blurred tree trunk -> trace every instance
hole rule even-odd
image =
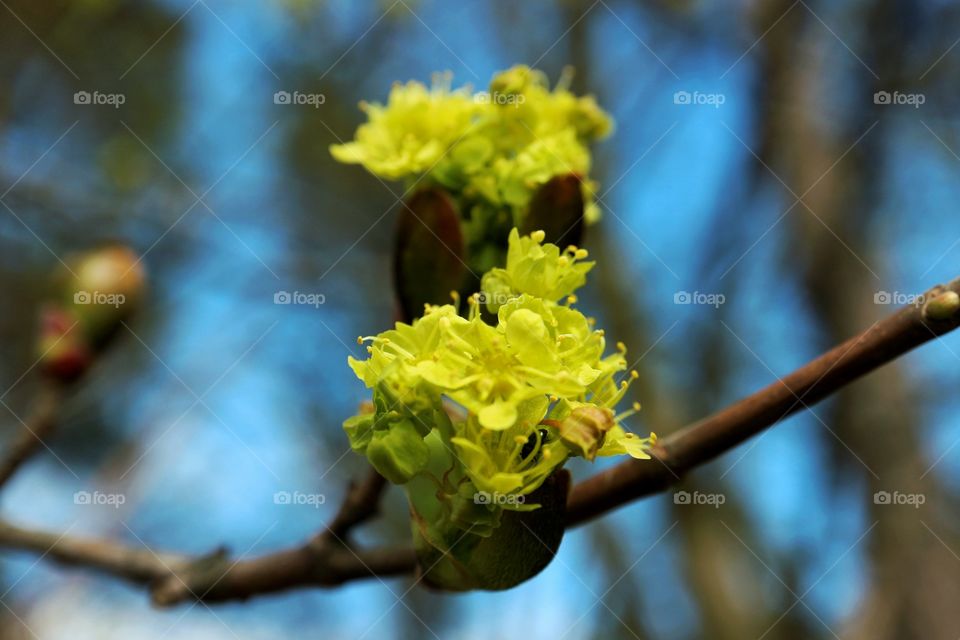
[[[847,56],[851,53],[835,46],[835,37],[806,12],[800,38],[788,54],[772,56],[765,99],[770,126],[758,155],[797,196],[807,193],[787,218],[791,263],[801,265],[801,279],[827,344],[836,343],[872,324],[886,309],[874,304],[874,292],[883,289],[884,256],[869,244],[870,219],[878,203],[885,130],[871,96],[881,88],[907,89],[894,83],[903,77],[898,52],[908,45],[889,3],[877,2],[865,8],[868,38],[853,41],[883,80],[877,82],[863,66],[853,67],[851,82],[856,88],[849,117],[829,117],[838,104],[825,82],[840,63],[833,55]],[[870,559],[870,585],[860,611],[844,636],[871,640],[954,637],[960,624],[960,611],[950,606],[960,595],[960,581],[955,556],[932,536],[926,523],[946,542],[952,538],[938,523],[936,511],[940,493],[933,476],[923,477],[926,462],[920,444],[922,425],[914,390],[901,364],[890,365],[839,394],[830,405],[817,411],[833,434],[821,435],[832,451],[837,489],[850,482],[861,485],[867,518],[864,528],[877,524],[863,544]],[[910,507],[874,504],[873,494],[879,491],[926,495],[927,507],[921,512]],[[787,37],[779,27],[768,36],[775,43]],[[795,199],[786,192],[788,206]],[[814,4],[813,11],[828,11]]]

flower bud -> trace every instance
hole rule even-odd
[[[145,272],[137,255],[129,248],[119,245],[111,245],[83,254],[72,265],[73,276],[63,292],[66,303],[78,319],[91,344],[99,345],[116,329],[120,322],[130,316],[142,298],[145,287]]]
[[[610,410],[593,406],[583,406],[573,410],[570,415],[560,421],[559,432],[562,440],[574,453],[591,461],[595,459],[597,452],[603,443],[605,435],[615,424],[613,414]]]
[[[946,291],[934,297],[927,302],[924,311],[926,317],[933,320],[949,320],[960,308],[960,295],[953,291]]]
[[[78,325],[78,320],[69,312],[56,307],[48,307],[41,314],[41,328],[37,346],[42,370],[49,377],[62,382],[70,382],[80,377],[89,367],[92,362],[92,353]]]
[[[518,65],[499,73],[490,81],[489,92],[494,95],[513,96],[524,93],[532,87],[545,87],[547,83],[546,75],[525,65]]]

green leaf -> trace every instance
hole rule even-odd
[[[436,588],[455,591],[462,591],[474,589],[499,590],[509,589],[535,576],[548,565],[556,554],[563,537],[566,505],[570,482],[570,473],[560,468],[541,487],[526,497],[526,502],[541,505],[537,509],[526,511],[503,511],[498,526],[486,535],[464,534],[463,530],[436,531],[414,511],[414,533],[419,562],[425,583]]]
[[[389,481],[395,484],[404,484],[425,467],[430,459],[430,452],[422,437],[409,420],[401,420],[392,424],[389,430],[381,431],[373,431],[371,439],[367,446],[366,454],[373,467]]]
[[[373,427],[375,420],[375,414],[370,413],[353,416],[343,422],[343,427],[348,437],[352,450],[359,453],[363,453],[366,449],[371,440],[373,433]]]

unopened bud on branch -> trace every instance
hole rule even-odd
[[[931,320],[947,320],[954,316],[960,308],[960,295],[953,291],[947,291],[934,297],[928,301],[924,309],[924,315]]]
[[[569,416],[560,421],[559,430],[561,438],[575,453],[591,461],[596,457],[598,451],[603,444],[606,433],[615,425],[613,413],[609,409],[592,406],[583,406],[573,410]]]
[[[145,287],[145,274],[141,261],[131,249],[120,245],[111,245],[84,254],[75,261],[69,285],[64,292],[67,304],[79,320],[86,336],[92,345],[100,345],[113,333],[122,321],[131,315],[142,298]]]
[[[68,382],[80,377],[90,366],[97,351],[103,348],[125,319],[133,312],[143,296],[145,285],[145,273],[138,257],[132,250],[121,245],[110,245],[80,255],[70,261],[70,268],[58,281],[52,302],[42,310],[38,350],[42,366],[47,375],[57,380]]]
[[[41,327],[38,342],[38,350],[42,369],[49,377],[62,382],[70,382],[80,377],[89,367],[93,359],[91,350],[86,341],[77,319],[71,312],[55,307],[48,307],[41,312]]]

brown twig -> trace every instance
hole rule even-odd
[[[111,541],[81,539],[53,533],[25,529],[0,521],[0,547],[28,551],[46,556],[62,564],[87,567],[138,584],[148,585],[155,605],[165,606],[196,599],[211,602],[236,599],[303,586],[331,587],[358,579],[410,573],[415,565],[414,552],[408,549],[355,550],[345,542],[351,529],[377,514],[385,480],[372,470],[362,482],[351,485],[331,524],[322,532],[301,546],[247,560],[232,561],[224,550],[198,557],[156,552],[145,547],[130,547]]]
[[[0,486],[6,484],[21,466],[26,462],[44,446],[45,439],[49,437],[56,427],[58,415],[64,395],[64,388],[59,382],[44,382],[35,399],[31,414],[22,422],[19,432],[0,460]]]
[[[656,460],[624,462],[575,486],[568,501],[568,526],[574,526],[638,498],[664,490],[692,468],[710,460],[788,416],[832,394],[845,385],[922,344],[959,327],[960,318],[960,279],[926,293],[924,306],[906,307],[771,385],[659,441],[652,451]],[[86,566],[139,583],[150,583],[153,602],[164,607],[195,598],[209,602],[239,599],[304,586],[336,586],[355,579],[409,574],[415,569],[416,559],[412,549],[355,550],[345,541],[350,528],[374,515],[385,483],[382,478],[372,476],[351,487],[331,525],[304,545],[246,560],[231,561],[223,552],[200,558],[155,554],[149,550],[127,548],[108,542],[77,540],[53,534],[27,531],[0,522],[0,546],[43,553],[62,563]]]
[[[152,601],[159,606],[169,606],[194,599],[209,602],[245,599],[251,596],[287,590],[298,587],[333,587],[358,579],[409,574],[415,566],[415,556],[412,549],[381,548],[370,550],[354,550],[329,544],[316,545],[312,541],[301,547],[285,550],[246,560],[233,561],[221,554],[194,562],[175,572],[167,572],[151,586]]]
[[[246,561],[232,561],[223,554],[217,554],[168,574],[154,584],[151,590],[154,603],[168,606],[191,598],[209,601],[244,598],[250,595],[287,589],[298,586],[334,586],[353,579],[407,573],[414,567],[415,559],[412,550],[355,550],[347,542],[350,530],[378,514],[380,498],[386,486],[386,480],[372,468],[361,482],[351,484],[334,518],[327,527],[302,546]]]
[[[769,386],[659,441],[652,452],[657,461],[627,461],[598,474],[575,486],[568,502],[568,526],[577,525],[625,503],[666,489],[692,468],[705,463],[776,423],[834,393],[855,379],[960,325],[960,313],[957,309],[954,295],[960,291],[960,278],[945,287],[935,287],[924,295],[925,304],[906,307],[878,322],[863,333],[850,339]]]
[[[20,528],[5,522],[0,522],[0,545],[8,549],[28,551],[43,555],[65,565],[73,565],[96,569],[107,574],[117,576],[138,584],[145,584],[189,563],[189,557],[164,554],[155,554],[145,549],[128,548],[114,542],[82,539],[58,534]]]
[[[361,483],[351,483],[347,493],[334,519],[320,535],[333,538],[341,541],[346,539],[350,529],[364,522],[377,514],[379,510],[380,498],[386,487],[387,482],[385,478],[375,471],[371,469]]]
[[[370,551],[355,551],[332,545],[317,545],[312,542],[301,547],[271,554],[247,561],[232,562],[222,552],[200,557],[155,552],[144,547],[129,547],[112,541],[92,540],[21,528],[0,521],[0,546],[9,549],[27,551],[42,555],[62,564],[89,568],[138,584],[149,585],[154,602],[159,605],[169,605],[186,600],[199,599],[206,601],[230,600],[302,586],[335,586],[355,579],[409,573],[415,564],[412,550],[379,549]]]

